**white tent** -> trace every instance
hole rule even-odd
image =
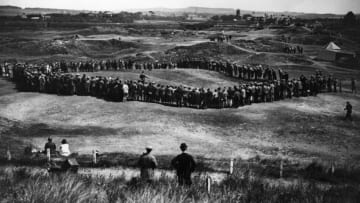
[[[349,57],[355,57],[355,53],[343,50],[337,45],[333,42],[330,42],[329,44],[325,46],[323,50],[320,51],[317,58],[321,60],[328,61],[335,61],[339,58],[344,56]]]
[[[333,42],[331,42],[326,46],[326,50],[330,50],[328,51],[335,50],[341,50],[341,48]]]

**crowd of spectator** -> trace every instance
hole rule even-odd
[[[196,60],[184,59],[176,62],[154,62],[138,63],[129,61],[119,60],[76,62],[61,62],[49,64],[15,64],[5,63],[1,64],[1,75],[12,79],[16,84],[18,89],[22,91],[30,91],[61,95],[93,96],[107,100],[119,102],[126,101],[137,101],[158,103],[168,105],[182,107],[190,107],[202,109],[209,108],[234,108],[255,103],[276,101],[294,97],[315,96],[321,92],[336,92],[341,90],[341,83],[336,79],[331,76],[325,76],[318,70],[314,76],[306,77],[303,75],[299,78],[289,78],[289,74],[280,69],[276,70],[267,66],[250,64],[240,65],[233,63],[202,60]],[[174,69],[177,68],[189,68],[204,69],[221,73],[229,77],[238,78],[238,84],[231,87],[219,87],[215,89],[211,89],[203,87],[192,87],[181,85],[179,86],[158,84],[151,81],[147,81],[144,71],[155,69]],[[125,70],[127,69],[144,70],[137,80],[122,80],[118,78],[99,76],[87,76],[86,73],[78,74],[78,72],[108,71]]]

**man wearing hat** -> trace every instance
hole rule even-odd
[[[176,171],[178,178],[179,185],[183,185],[185,184],[189,186],[192,184],[191,177],[191,173],[194,172],[196,165],[196,164],[193,158],[190,154],[185,153],[186,149],[187,151],[187,147],[186,143],[182,143],[180,146],[182,153],[173,159],[171,162],[172,167],[176,169]]]
[[[151,154],[152,148],[151,146],[148,146],[144,149],[146,149],[146,152],[141,155],[139,160],[138,164],[140,168],[141,172],[140,176],[142,180],[149,182],[150,182],[153,180],[154,176],[154,170],[157,166],[157,162],[155,156],[154,156]]]
[[[142,71],[139,77],[142,83],[144,84],[145,83],[145,79],[148,78],[144,73],[144,71]]]

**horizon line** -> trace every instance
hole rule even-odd
[[[103,9],[99,10],[91,9],[82,9],[66,8],[46,7],[25,7],[14,5],[4,5],[0,4],[0,7],[7,7],[5,6],[13,7],[17,7],[23,9],[36,9],[34,8],[43,9],[54,9],[63,10],[84,11],[108,11],[113,12],[117,11],[122,11],[143,10],[147,10],[151,11],[153,9],[175,9],[173,10],[180,9],[192,8],[223,9],[227,9],[236,11],[238,9],[241,11],[256,12],[260,12],[264,13],[268,12],[273,13],[290,13],[307,14],[328,15],[345,15],[348,13],[333,13],[325,12],[327,13],[315,12],[295,11],[291,11],[287,10],[283,11],[274,11],[268,10],[270,11],[258,10],[253,10],[236,8],[216,7],[193,6],[181,7],[162,7],[142,8],[138,8],[118,9],[111,10]],[[360,15],[360,11],[359,13],[355,13],[351,10],[347,12],[352,12],[356,15]]]

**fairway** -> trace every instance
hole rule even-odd
[[[227,77],[219,72],[197,69],[169,69],[167,70],[161,70],[143,71],[147,77],[147,81],[154,82],[158,84],[165,85],[179,86],[180,85],[187,87],[202,88],[206,88],[215,89],[219,87],[229,87],[238,86],[240,82],[244,82],[234,78]],[[81,74],[85,74],[91,77],[94,76],[101,76],[114,78],[118,78],[123,81],[128,80],[140,80],[139,76],[142,71],[140,70],[131,70],[129,71],[110,71],[90,72],[78,73]]]
[[[183,142],[188,143],[190,152],[197,156],[218,159],[227,159],[231,157],[243,159],[248,159],[256,156],[265,157],[278,155],[280,151],[290,159],[304,159],[319,158],[327,160],[335,159],[341,162],[349,161],[359,162],[360,154],[358,147],[360,139],[357,135],[360,129],[359,118],[355,117],[352,123],[343,121],[344,112],[342,111],[345,101],[349,101],[353,104],[355,115],[359,110],[359,97],[346,94],[321,94],[317,97],[307,97],[270,103],[255,104],[235,109],[215,109],[201,110],[169,107],[158,104],[137,102],[109,102],[92,97],[82,96],[61,96],[33,93],[14,93],[0,96],[0,117],[2,121],[2,135],[7,141],[1,143],[1,150],[5,150],[7,145],[15,148],[20,145],[31,144],[41,149],[49,136],[53,137],[55,143],[59,144],[62,138],[66,138],[69,142],[72,151],[81,154],[90,154],[95,148],[102,153],[109,152],[119,152],[134,154],[140,154],[147,145],[153,146],[155,155],[174,155],[179,152],[178,145]],[[207,80],[202,80],[196,77],[187,79],[195,86],[215,87],[219,85],[234,83],[220,78],[213,82],[210,76],[212,72],[205,74]],[[149,73],[150,78],[167,83],[160,71]],[[101,75],[107,74],[121,77],[123,73],[115,73],[108,72]],[[132,76],[136,77],[136,73],[125,73],[126,77]],[[22,154],[21,147],[17,153]],[[170,70],[169,78],[173,79]]]

